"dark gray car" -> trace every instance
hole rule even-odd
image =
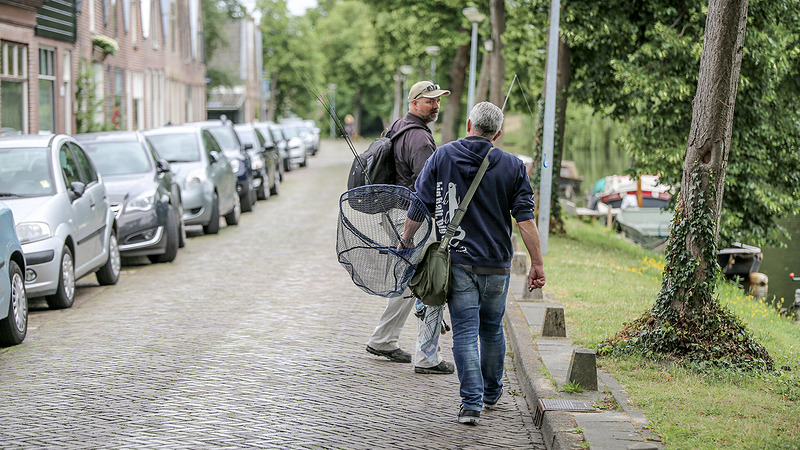
[[[118,236],[119,250],[123,256],[146,256],[154,263],[172,262],[176,257],[179,249],[185,243],[185,235],[180,188],[166,160],[160,157],[150,143],[139,132],[116,131],[75,135],[75,139],[82,145],[103,177],[112,208],[115,213],[119,229]]]

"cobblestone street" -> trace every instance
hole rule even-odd
[[[352,156],[343,141],[324,140],[318,154],[304,167],[285,173],[280,195],[258,203],[252,213],[242,215],[240,226],[223,227],[218,235],[203,235],[200,228],[189,227],[189,239],[174,263],[152,265],[143,260],[126,261],[118,286],[99,287],[93,275],[80,280],[74,307],[52,312],[38,299],[31,304],[29,335],[22,345],[0,350],[0,448],[330,448],[334,449],[389,448],[463,448],[544,449],[544,444],[519,389],[510,352],[506,360],[506,392],[497,411],[483,412],[481,425],[472,428],[455,422],[460,401],[457,375],[415,375],[412,364],[398,364],[366,353],[365,344],[384,306],[384,299],[365,294],[353,284],[336,260],[335,247],[339,195],[344,191]],[[401,347],[413,351],[417,323],[411,315],[401,337]],[[440,341],[445,359],[452,362],[450,333]]]

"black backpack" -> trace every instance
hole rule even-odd
[[[410,124],[400,129],[393,133],[391,130],[381,137],[372,142],[367,150],[355,158],[352,164],[348,180],[348,190],[370,184],[396,184],[396,171],[394,159],[393,144],[396,139],[407,130],[414,128],[424,128],[417,124]],[[365,171],[367,175],[365,178]]]

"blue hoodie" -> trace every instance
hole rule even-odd
[[[451,242],[450,250],[452,263],[484,267],[510,267],[513,254],[513,249],[510,237],[512,230],[511,215],[519,222],[534,219],[534,208],[533,193],[525,166],[519,158],[495,148],[490,155],[488,169],[467,209],[466,213]],[[487,139],[476,135],[448,143],[437,149],[426,163],[415,184],[416,194],[427,207],[435,219],[437,237],[441,239],[460,202],[467,191],[492,143]]]

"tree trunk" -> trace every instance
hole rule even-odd
[[[493,50],[491,54],[490,82],[490,92],[489,96],[490,102],[498,106],[502,107],[505,95],[504,89],[505,71],[505,63],[503,55],[504,44],[502,38],[506,28],[506,17],[505,0],[490,0],[490,4],[492,32]],[[503,135],[494,144],[500,148],[503,148]]]
[[[453,62],[450,69],[450,81],[451,85],[445,88],[451,91],[451,95],[447,96],[446,105],[442,119],[442,136],[440,144],[446,143],[451,141],[465,133],[465,131],[457,133],[456,126],[461,124],[460,119],[462,115],[462,105],[461,100],[464,94],[466,75],[466,71],[469,61],[469,46],[465,45],[457,48]]]
[[[552,166],[551,211],[551,230],[557,233],[563,233],[564,220],[559,200],[560,174],[561,162],[563,158],[566,112],[568,104],[568,95],[571,78],[571,54],[569,46],[559,36],[556,84],[557,97],[556,102],[554,145]]]
[[[353,101],[354,105],[354,124],[353,139],[357,139],[360,135],[360,128],[362,116],[362,109],[363,87],[359,86],[356,91]]]
[[[672,239],[668,253],[675,256],[683,255],[699,263],[693,266],[690,283],[679,283],[678,270],[665,273],[664,286],[675,285],[661,299],[676,313],[689,316],[704,308],[706,302],[713,301],[713,292],[716,262],[716,245],[727,164],[730,149],[733,115],[743,51],[748,0],[710,0],[696,96],[693,102],[693,114],[684,166],[680,198],[673,227],[678,237],[685,236],[685,239]],[[696,227],[701,221],[703,226],[701,233]]]
[[[775,364],[766,350],[731,312],[721,307],[715,297],[716,280],[719,270],[716,260],[716,246],[725,176],[730,149],[734,108],[743,52],[748,0],[710,0],[696,95],[693,104],[693,112],[679,200],[672,223],[661,290],[653,308],[607,342],[617,348],[626,348],[615,343],[626,341],[628,348],[682,359],[687,362],[714,365],[730,370],[772,370]]]

